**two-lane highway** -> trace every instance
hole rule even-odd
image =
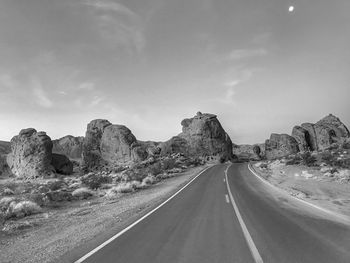
[[[225,178],[225,171],[229,165],[225,164],[209,168],[171,200],[118,237],[98,250],[77,262],[121,262],[125,263],[148,262],[156,263],[195,262],[225,263],[234,262],[256,262],[256,258],[252,253],[252,247],[242,229],[242,224],[239,220],[231,202],[230,193],[231,192],[235,204],[263,262],[344,262],[350,263],[350,230],[348,226],[316,217],[284,204],[295,202],[286,196],[280,199],[276,198],[266,186],[252,174],[248,170],[246,164],[232,164],[227,172],[228,184],[231,191],[228,190]]]

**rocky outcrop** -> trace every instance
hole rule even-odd
[[[233,155],[237,157],[237,159],[241,161],[258,160],[264,158],[265,154],[265,144],[245,145],[235,145],[234,143],[233,148]]]
[[[51,159],[52,161],[52,142],[49,136],[47,136],[45,132],[38,132],[32,128],[20,130],[20,134],[16,136],[11,139],[11,152],[8,156],[8,163],[12,173],[18,177],[25,178],[34,178],[48,176],[52,175]]]
[[[69,175],[73,173],[73,164],[69,159],[67,156],[60,154],[53,153],[52,155],[52,159],[51,164],[57,173],[65,175]]]
[[[302,152],[304,152],[312,150],[314,146],[312,145],[310,136],[309,131],[300,126],[295,126],[292,131],[292,137],[294,137],[298,143],[299,149]]]
[[[11,152],[11,146],[10,142],[4,141],[0,141],[0,154],[7,154]]]
[[[268,160],[280,158],[299,152],[299,148],[298,143],[295,138],[289,135],[285,134],[271,134],[270,139],[266,140],[265,145],[265,155]]]
[[[172,138],[168,141],[162,144],[162,154],[176,153],[179,152],[188,155],[201,157],[214,156],[224,160],[232,159],[232,143],[230,138],[223,128],[218,120],[216,115],[210,114],[203,114],[199,112],[194,118],[185,119],[181,122],[182,128],[182,133]]]
[[[292,136],[298,141],[299,147],[301,151],[312,151],[319,150],[321,151],[326,149],[334,143],[340,143],[350,137],[349,131],[345,125],[340,121],[340,119],[331,114],[314,124],[310,123],[305,123],[300,126],[295,126],[293,129]]]
[[[147,143],[139,142],[129,129],[125,126],[121,125],[114,125],[106,120],[98,119],[90,122],[87,127],[86,135],[84,140],[82,157],[83,167],[86,170],[92,170],[104,166],[112,166],[116,164],[122,164],[132,162],[136,162],[144,160],[149,156],[149,150],[147,146]]]
[[[53,147],[52,151],[53,153],[62,154],[68,157],[68,158],[78,160],[76,159],[81,159],[84,137],[76,137],[69,135],[64,137],[57,140],[53,140]]]

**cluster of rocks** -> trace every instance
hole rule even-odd
[[[106,168],[112,169],[118,166],[141,162],[155,156],[170,156],[178,153],[195,158],[199,157],[204,159],[225,161],[232,159],[232,142],[215,115],[211,114],[203,114],[199,112],[193,118],[185,119],[181,122],[183,132],[165,142],[141,141],[137,140],[133,133],[126,126],[113,124],[103,119],[97,119],[90,122],[87,126],[85,137],[66,136],[60,139],[52,141],[50,137],[44,132],[38,132],[32,128],[21,130],[18,136],[13,137],[10,143],[0,143],[2,153],[0,160],[0,171],[4,171],[6,165],[13,175],[22,178],[54,177],[56,173],[63,174],[73,174],[73,162],[78,160],[84,172],[99,170]]]
[[[28,179],[42,177],[52,177],[56,173],[68,174],[72,173],[73,166],[69,159],[66,156],[52,153],[53,144],[50,137],[44,132],[37,132],[34,128],[22,129],[19,134],[11,139],[11,151],[7,156],[7,163],[11,171],[15,176]]]
[[[310,123],[304,123],[299,126],[294,127],[291,135],[285,134],[277,134],[273,133],[268,140],[266,140],[264,145],[244,146],[234,146],[233,152],[239,156],[247,156],[247,159],[254,159],[265,158],[269,160],[285,157],[300,152],[317,151],[321,151],[325,150],[334,144],[340,144],[350,138],[350,134],[348,129],[340,120],[340,119],[331,114],[314,124]],[[260,149],[260,156],[254,153],[259,151],[258,146]]]
[[[258,160],[262,159],[265,155],[265,145],[266,144],[262,143],[261,144],[249,145],[247,144],[243,145],[239,145],[233,144],[233,154],[235,158],[236,159],[240,161]]]

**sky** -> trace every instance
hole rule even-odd
[[[197,111],[215,113],[234,143],[251,144],[265,141],[272,132],[290,134],[293,126],[306,122],[315,122],[330,113],[336,114],[349,128],[350,122],[350,0],[117,0],[0,0],[0,140],[9,140],[22,129],[30,127],[44,131],[54,140],[69,134],[76,136],[84,135],[87,123],[96,118],[108,119],[111,123],[127,125],[139,140],[165,141],[181,132],[181,120],[195,115]],[[294,6],[294,12],[288,12],[290,6]]]

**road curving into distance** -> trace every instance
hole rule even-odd
[[[102,246],[85,255],[74,262],[135,263],[141,262],[164,263],[197,263],[215,263],[241,263],[257,262],[274,263],[304,263],[311,262],[324,263],[350,263],[350,229],[348,225],[333,221],[317,214],[317,211],[304,207],[286,194],[276,193],[249,171],[246,164],[220,164],[207,169],[191,183],[169,201],[141,220],[113,238]]]

